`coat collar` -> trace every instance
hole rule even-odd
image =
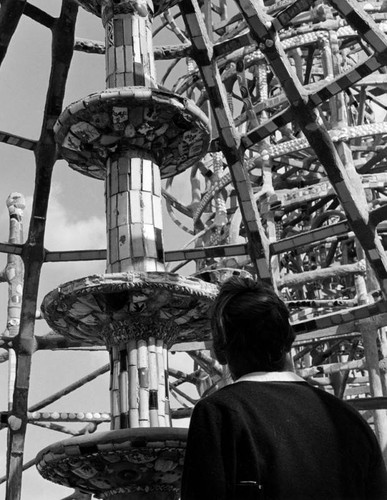
[[[290,371],[283,371],[281,372],[253,372],[245,375],[234,381],[237,382],[251,381],[256,382],[304,382],[306,381],[295,373]]]

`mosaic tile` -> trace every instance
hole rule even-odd
[[[62,156],[71,162],[72,167],[86,174],[95,177],[104,178],[106,170],[106,160],[113,152],[124,138],[130,139],[130,144],[134,147],[140,147],[153,156],[161,171],[161,178],[173,175],[188,168],[204,155],[209,143],[209,129],[208,120],[202,112],[192,104],[188,105],[186,100],[167,92],[154,89],[126,88],[124,90],[112,89],[88,97],[86,109],[79,110],[79,106],[76,102],[63,112],[56,126],[56,139],[60,146]],[[78,122],[87,123],[95,128],[96,132],[85,125],[87,140],[77,140],[68,134],[71,127],[79,127]],[[96,139],[91,140],[91,130],[95,134],[100,134]],[[74,151],[79,151],[80,154],[75,162]],[[71,113],[72,108],[75,112]]]

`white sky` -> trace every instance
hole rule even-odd
[[[0,69],[0,130],[32,139],[39,138],[50,68],[51,32],[23,16]],[[104,183],[88,178],[70,169],[65,161],[60,161],[55,165],[48,214],[45,247],[50,250],[105,248]],[[107,353],[38,352],[33,357],[29,402],[30,406],[108,362]],[[8,241],[8,213],[5,203],[8,195],[16,190],[26,197],[24,231],[27,235],[34,184],[35,166],[33,152],[0,143],[0,167],[3,175],[0,186],[0,241]],[[65,105],[104,88],[104,56],[75,52],[69,76],[65,99]],[[108,374],[47,408],[53,411],[109,411]],[[45,264],[42,271],[38,304],[46,294],[61,283],[91,274],[104,272],[105,262]],[[43,480],[33,467],[23,475],[22,500],[51,500],[60,499],[71,493],[70,489]],[[49,444],[64,439],[69,435],[41,429],[29,424],[24,461],[34,458],[37,452]],[[79,8],[76,37],[103,41],[104,31],[100,20]],[[179,249],[190,237],[175,228],[167,216],[164,220],[165,230],[165,249]],[[7,362],[0,365],[0,410],[7,410]],[[60,12],[61,0],[33,0],[33,4],[56,16]],[[6,327],[7,284],[0,285],[0,329]],[[5,474],[6,429],[0,432],[0,476]],[[173,366],[190,371],[192,366],[187,356],[172,356]],[[174,181],[176,192],[186,192],[187,181],[182,175]],[[46,333],[49,329],[44,321],[37,321],[36,333]],[[6,256],[0,254],[0,268],[5,266]],[[5,483],[0,488],[0,497],[5,498]],[[187,192],[184,201],[190,200]]]

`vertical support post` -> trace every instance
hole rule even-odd
[[[270,147],[270,143],[268,139],[263,139],[260,143],[262,177],[263,185],[261,191],[263,195],[269,195],[274,193],[272,170],[272,162],[269,158],[268,151]],[[254,68],[254,73],[257,79],[258,94],[261,101],[265,101],[269,98],[267,76],[267,62],[264,60],[260,60]],[[275,213],[271,210],[267,210],[265,215],[267,223],[267,233],[269,242],[272,243],[277,240],[277,229],[275,219]],[[279,274],[280,268],[278,255],[270,256],[270,263],[273,280],[274,285],[279,278]],[[268,115],[265,109],[260,114],[259,118],[251,122],[253,127],[255,127],[267,120]]]
[[[8,254],[5,272],[8,284],[8,294],[7,325],[6,330],[9,336],[14,337],[19,333],[23,280],[23,263],[21,257],[13,254]],[[16,193],[11,193],[6,202],[9,213],[10,222],[9,229],[9,243],[19,244],[23,242],[23,231],[22,218],[25,207],[25,201],[23,195]],[[9,349],[9,358],[8,362],[9,370],[8,385],[9,389],[8,402],[8,410],[12,411],[12,400],[16,374],[16,355],[14,349]]]
[[[380,347],[383,358],[387,359],[387,327],[382,327],[384,328],[379,329],[378,336],[379,334]],[[384,368],[381,372],[382,383],[383,389],[383,396],[387,396],[387,367],[385,362],[384,364]]]
[[[379,356],[377,343],[378,341],[378,331],[373,322],[369,320],[368,324],[362,323],[361,330],[365,357],[369,379],[370,392],[372,397],[380,397],[384,395],[381,375],[379,365]],[[384,460],[387,466],[387,411],[381,409],[373,410],[375,433],[378,439],[383,454]],[[359,304],[364,304],[368,302],[368,298],[365,278],[357,274],[355,281]],[[364,257],[363,249],[357,244],[357,254]]]
[[[74,29],[78,8],[77,3],[67,0],[63,0],[61,11],[52,28],[53,37],[52,42],[52,64],[41,134],[35,153],[36,159],[36,172],[34,198],[31,219],[27,241],[24,245],[22,256],[25,267],[25,272],[23,288],[23,302],[20,320],[20,330],[17,336],[17,361],[15,386],[12,413],[9,418],[10,444],[7,457],[8,469],[12,473],[8,475],[6,494],[6,500],[19,500],[21,496],[23,459],[26,429],[31,361],[34,345],[34,334],[38,286],[40,277],[41,267],[44,261],[44,244],[45,226],[52,170],[57,157],[57,150],[53,140],[52,125],[59,114],[62,106],[67,75],[73,52],[74,42]]]
[[[377,344],[378,340],[378,331],[370,320],[369,325],[364,325],[362,328],[362,335],[366,361],[369,377],[370,391],[372,397],[383,397],[383,387],[379,365],[379,356]],[[386,466],[387,466],[387,411],[383,409],[377,409],[373,411],[375,432],[377,436],[383,455]]]
[[[107,273],[134,271],[165,271],[162,226],[161,184],[159,167],[150,160],[138,157],[128,150],[119,152],[118,158],[109,159],[108,164],[106,182],[106,216],[108,249],[107,254]]]
[[[8,254],[5,270],[5,274],[8,285],[8,297],[6,334],[11,337],[16,337],[19,332],[22,296],[24,266],[20,256],[13,254]],[[11,193],[7,198],[6,203],[9,214],[9,243],[16,244],[23,243],[23,231],[22,218],[25,207],[25,201],[23,195],[16,193]],[[13,396],[16,377],[16,364],[17,360],[15,350],[9,347],[8,356],[8,411],[11,413],[13,405]],[[11,438],[8,434],[8,442]]]
[[[7,315],[7,330],[9,336],[14,337],[18,334],[19,330],[22,297],[23,275],[23,263],[21,257],[13,254],[8,254],[6,268],[5,270],[9,288]],[[9,213],[10,222],[9,231],[9,243],[15,244],[19,244],[23,243],[23,226],[22,222],[23,212],[25,208],[25,201],[23,195],[16,193],[11,193],[7,199],[7,206]]]

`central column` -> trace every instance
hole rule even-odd
[[[166,427],[171,426],[168,379],[168,341],[177,334],[177,327],[171,320],[155,320],[149,317],[137,315],[121,321],[113,321],[103,333],[110,356],[111,375],[110,380],[111,412],[111,430],[141,427]]]
[[[119,146],[119,155],[108,160],[105,185],[107,232],[107,273],[115,273],[133,271],[165,271],[163,245],[161,191],[160,171],[157,165],[149,159],[139,157],[139,151],[135,151]]]
[[[114,88],[140,86],[157,88],[153,50],[152,26],[153,4],[150,0],[124,0],[120,2],[112,0],[104,0],[102,7],[102,21],[105,29],[106,65],[106,88]]]
[[[128,123],[128,107],[116,106],[113,110],[112,120],[114,130],[125,137],[118,146],[117,154],[113,157],[108,158],[105,189],[107,225],[107,272],[146,271],[164,271],[161,206],[161,193],[160,172],[158,166],[153,163],[151,154],[140,148],[148,139],[152,140],[144,130],[144,138],[134,140],[135,130],[144,123],[145,114],[153,113],[147,108],[138,107],[136,113],[132,113]],[[102,19],[105,30],[106,62],[106,88],[134,87],[156,87],[155,78],[155,67],[153,53],[152,26],[153,4],[142,0],[115,2],[111,0],[102,5]]]
[[[107,273],[118,273],[134,271],[165,271],[163,243],[160,169],[152,160],[152,154],[141,148],[147,140],[154,140],[155,131],[146,131],[147,125],[144,121],[152,116],[152,108],[137,106],[137,112],[132,112],[128,121],[128,107],[114,106],[112,117],[114,131],[124,136],[117,147],[117,153],[107,158],[107,172],[105,184],[107,240]],[[111,368],[110,392],[111,396],[112,429],[166,426],[170,425],[168,387],[166,374],[167,366],[167,347],[164,341],[165,326],[138,315],[133,321],[127,319],[119,324],[114,321],[104,335],[109,349]],[[106,88],[137,87],[156,87],[153,51],[151,17],[153,13],[152,3],[134,1],[117,3],[111,0],[102,7],[102,18],[105,29],[106,53]],[[134,139],[135,130],[143,126],[144,137]]]

